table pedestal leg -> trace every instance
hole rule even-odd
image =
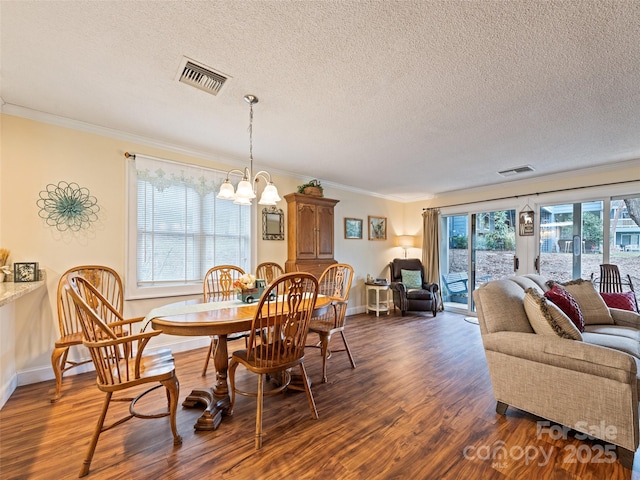
[[[212,388],[204,388],[202,389],[194,389],[186,399],[182,403],[183,407],[191,408],[199,404],[205,405],[205,409],[203,413],[198,419],[194,427],[196,431],[207,431],[217,429],[222,420],[223,410],[229,409],[229,398],[217,400]]]
[[[230,400],[227,380],[228,360],[227,339],[227,335],[220,335],[217,343],[217,347],[214,353],[214,363],[216,371],[216,382],[213,388],[194,389],[188,397],[182,402],[183,407],[191,408],[198,404],[205,404],[205,410],[194,426],[196,431],[208,431],[217,429],[221,422],[223,414],[228,414],[230,407]]]

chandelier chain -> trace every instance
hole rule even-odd
[[[220,186],[220,190],[216,198],[228,200],[233,200],[235,204],[241,205],[250,206],[253,198],[256,198],[256,192],[258,183],[262,178],[265,182],[265,186],[261,195],[259,203],[261,205],[275,206],[277,202],[281,200],[276,187],[271,180],[271,175],[266,171],[259,171],[254,174],[253,169],[253,104],[258,102],[258,98],[253,95],[245,95],[244,99],[250,106],[248,132],[249,130],[249,142],[250,166],[243,169],[244,170],[233,169],[228,172],[224,183]],[[231,174],[240,175],[244,178],[238,183],[237,190],[231,183],[229,178]]]
[[[253,170],[253,164],[252,143],[252,138],[253,110],[253,103],[250,103],[250,110],[249,121],[250,119],[249,127],[249,131],[250,149],[249,147],[250,152],[251,170]]]

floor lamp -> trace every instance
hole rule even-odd
[[[398,237],[398,242],[399,246],[403,249],[405,260],[407,257],[407,250],[410,248],[414,247],[415,243],[414,242],[414,237],[409,235],[402,235]]]

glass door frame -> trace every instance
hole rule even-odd
[[[447,309],[465,314],[475,314],[475,303],[473,297],[473,292],[476,287],[476,249],[473,247],[477,231],[477,222],[478,214],[505,211],[516,210],[516,219],[520,210],[517,198],[469,205],[465,205],[468,209],[454,208],[441,208],[441,220],[440,224],[441,232],[440,258],[441,262],[441,275],[447,274],[443,267],[448,264],[447,260],[449,245],[449,232],[445,230],[447,217],[465,216],[467,223],[467,272],[468,296],[466,304],[454,302],[446,302]],[[513,225],[516,229],[515,238],[515,257],[520,254],[522,239],[517,233],[517,226]],[[444,292],[445,286],[441,284],[441,291]]]

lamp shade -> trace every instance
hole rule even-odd
[[[228,179],[221,185],[217,198],[221,199],[230,200],[234,199],[235,193],[233,185],[232,185]]]
[[[250,182],[246,180],[241,180],[238,185],[236,192],[236,198],[248,199],[250,200],[256,197]]]
[[[415,243],[415,239],[413,236],[407,235],[402,235],[398,237],[398,245],[403,248],[409,248],[414,247]]]
[[[273,183],[269,183],[264,189],[259,202],[260,205],[272,205],[270,206],[277,205],[275,204],[282,199],[279,197],[277,189]]]

